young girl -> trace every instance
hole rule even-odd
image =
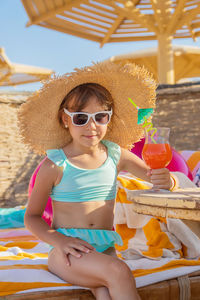
[[[59,78],[55,78],[45,85],[43,89],[31,97],[21,108],[19,114],[21,132],[25,143],[29,144],[37,153],[47,153],[47,158],[39,170],[33,190],[27,206],[25,217],[25,225],[36,236],[50,245],[48,264],[49,270],[69,283],[90,288],[97,299],[106,300],[110,299],[119,300],[140,299],[136,289],[134,277],[125,262],[116,257],[114,243],[122,245],[121,237],[113,230],[114,205],[116,194],[116,187],[117,174],[122,170],[126,170],[141,178],[152,182],[155,187],[169,189],[171,184],[169,171],[165,169],[154,170],[150,171],[143,161],[126,149],[131,147],[133,143],[139,140],[143,133],[142,126],[137,124],[137,112],[128,100],[129,96],[141,108],[154,107],[155,95],[155,85],[144,69],[134,66],[128,65],[124,67],[109,63],[100,63],[91,67],[85,68]],[[51,227],[41,218],[46,205],[49,194],[52,198],[53,212],[53,221]]]

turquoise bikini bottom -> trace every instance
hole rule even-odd
[[[103,252],[107,249],[111,247],[114,247],[115,243],[119,245],[123,245],[123,242],[120,235],[117,232],[109,230],[96,229],[92,229],[72,228],[59,228],[55,230],[66,236],[78,238],[87,242],[91,245],[99,252]],[[50,248],[49,253],[53,248],[53,246],[49,245]]]

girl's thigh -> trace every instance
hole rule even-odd
[[[128,268],[127,265],[116,257],[95,251],[85,254],[86,253],[81,253],[81,257],[77,258],[69,254],[70,266],[67,265],[65,255],[63,255],[54,248],[49,254],[48,263],[49,270],[64,280],[72,284],[86,287],[93,288],[103,286],[108,286],[108,282],[113,278],[117,278],[117,274],[122,275],[124,271]]]
[[[103,253],[117,258],[116,249],[113,247],[111,247],[109,248],[103,252]]]

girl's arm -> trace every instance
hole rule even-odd
[[[24,219],[25,226],[35,235],[40,239],[54,246],[58,243],[62,235],[54,230],[43,220],[42,216],[46,206],[52,188],[56,182],[59,175],[58,168],[49,160],[47,158],[40,168],[37,175],[33,190],[29,199],[28,198],[28,203]]]
[[[173,185],[173,179],[171,178],[169,170],[165,168],[159,169],[151,169],[146,165],[144,161],[131,152],[125,149],[121,148],[121,153],[120,160],[118,166],[118,171],[126,171],[131,173],[135,176],[144,180],[152,183],[154,187],[155,188],[170,189]]]

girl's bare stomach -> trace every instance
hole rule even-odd
[[[61,227],[66,228],[80,228],[97,229],[101,229],[112,230],[113,225],[114,211],[114,200],[108,200],[104,201],[99,201],[77,202],[64,202],[52,201],[54,214],[53,218],[52,227],[56,229]]]

